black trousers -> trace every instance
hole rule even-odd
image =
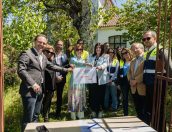
[[[118,109],[121,103],[121,97],[120,99],[121,95],[121,88],[117,88],[117,107]],[[118,87],[120,87],[119,84]]]
[[[61,112],[62,101],[62,97],[64,86],[66,82],[64,80],[63,82],[57,83],[56,84],[56,91],[57,95],[56,108],[56,113],[58,116]]]
[[[127,82],[124,84],[120,85],[122,94],[122,100],[123,108],[124,116],[128,116],[128,96],[130,87]]]
[[[43,103],[43,115],[44,119],[48,119],[49,118],[48,115],[50,111],[51,103],[54,93],[55,92],[48,90],[50,91],[46,91],[44,94]]]
[[[106,85],[98,85],[97,83],[95,84],[91,84],[87,87],[89,87],[89,103],[91,110],[97,113],[103,109],[104,107],[104,103],[105,91]]]
[[[145,96],[143,95],[139,95],[138,92],[137,90],[135,94],[132,94],[133,99],[136,111],[138,118],[145,122]]]
[[[153,103],[153,97],[154,93],[153,95],[154,91],[154,85],[146,85],[146,97],[145,102],[146,100],[145,105],[145,122],[149,125],[150,125],[152,113]]]

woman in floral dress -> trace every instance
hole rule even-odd
[[[71,111],[71,119],[75,120],[77,116],[78,119],[84,118],[84,113],[86,102],[86,89],[85,84],[74,84],[73,81],[73,73],[70,80],[70,86],[68,94],[68,108],[70,113]],[[85,59],[84,61],[81,57],[81,55],[83,51],[83,46],[78,44],[77,44],[75,48],[75,56],[70,59],[70,65],[74,68],[79,68],[84,67],[86,66]]]

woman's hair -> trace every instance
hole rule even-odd
[[[133,58],[133,54],[132,54],[130,49],[126,48],[123,48],[121,51],[121,59],[125,62],[126,61],[123,56],[122,53],[122,52],[127,51],[125,52],[129,53],[130,57],[130,62]]]
[[[54,47],[49,44],[48,44],[44,47],[43,51],[49,50],[48,51],[51,49],[52,49],[54,54],[55,54],[55,52]]]
[[[94,48],[94,52],[92,56],[96,56],[97,55],[96,50],[96,49],[99,45],[101,49],[100,57],[104,52],[104,45],[100,44],[102,43],[97,43]]]
[[[114,49],[116,53],[117,58],[120,62],[121,58],[121,55],[119,49],[119,47]]]
[[[107,55],[111,50],[114,54],[115,56],[116,52],[113,48],[109,48],[107,51]]]
[[[113,58],[117,58],[116,53],[116,52],[113,48],[109,48],[107,51],[107,53],[108,55],[110,51],[111,52],[113,53]]]
[[[83,45],[79,44],[76,44],[74,49],[75,51],[75,53],[78,48],[83,49]]]

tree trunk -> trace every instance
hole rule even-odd
[[[93,34],[90,28],[91,26],[91,6],[89,2],[89,0],[82,0],[81,5],[82,5],[81,18],[80,28],[78,28],[78,33],[81,39],[83,39],[85,44],[86,44],[86,47],[90,47],[88,49],[89,51],[92,47],[93,45],[92,41],[93,43]]]

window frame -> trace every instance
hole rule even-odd
[[[123,41],[122,43],[122,39],[124,39],[123,35],[114,35],[114,36],[109,36],[108,39],[108,41],[110,45],[113,45],[113,48],[117,48],[118,46],[121,47],[127,47],[127,42],[125,42]],[[120,40],[117,44],[115,41],[116,39],[114,38],[117,38],[118,36]],[[109,39],[112,39],[112,37],[113,37],[113,43],[109,41],[111,40]]]

